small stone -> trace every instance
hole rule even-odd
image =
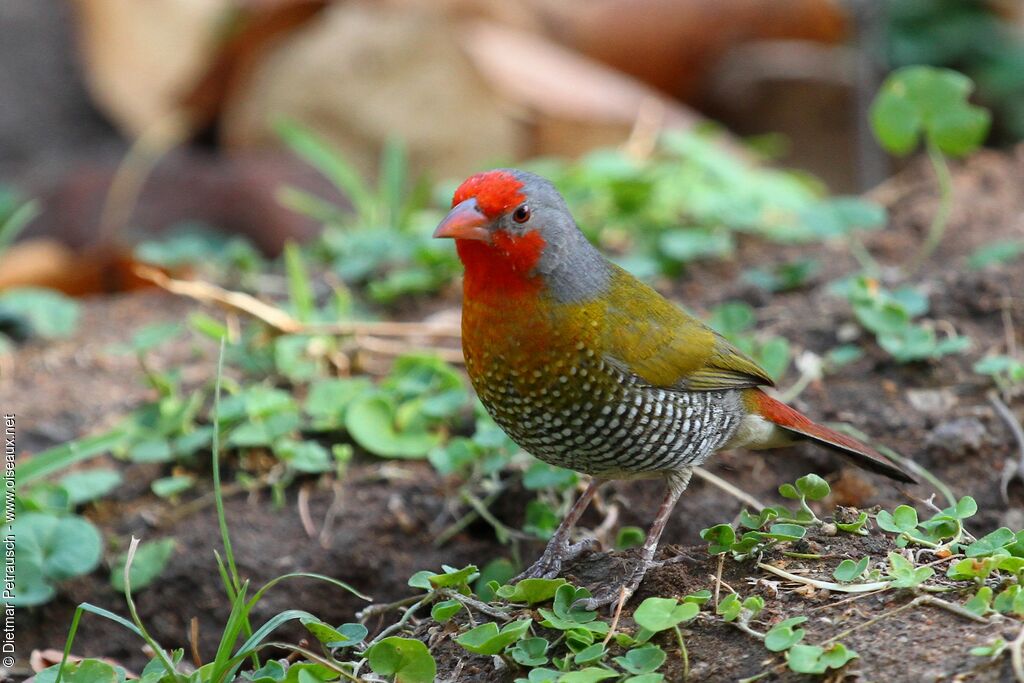
[[[906,392],[907,398],[911,405],[920,412],[932,415],[939,415],[948,414],[951,409],[957,405],[959,398],[949,389],[911,389]]]
[[[964,417],[941,422],[929,433],[926,442],[929,447],[936,448],[954,455],[961,455],[978,451],[984,443],[987,432],[985,427],[981,421],[973,417]]]

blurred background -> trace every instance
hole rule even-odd
[[[977,529],[1024,528],[1024,461],[987,393],[995,387],[1018,414],[1024,379],[1019,329],[1024,306],[1024,2],[1011,0],[7,0],[0,2],[0,408],[18,415],[18,558],[48,523],[77,523],[52,548],[75,548],[72,566],[18,564],[20,649],[59,648],[79,601],[122,611],[119,579],[129,538],[146,537],[147,585],[137,581],[140,610],[161,642],[181,644],[187,631],[212,653],[225,603],[208,545],[217,537],[209,480],[214,419],[222,428],[226,504],[244,573],[258,581],[300,569],[338,576],[382,601],[403,599],[414,571],[475,563],[484,568],[480,583],[506,580],[549,538],[581,480],[523,455],[484,414],[459,367],[460,265],[449,241],[430,239],[459,181],[481,169],[516,164],[546,175],[564,194],[581,228],[605,253],[714,326],[778,380],[781,396],[817,419],[848,423],[978,500]],[[782,456],[725,452],[708,466],[751,496],[777,501],[779,484],[813,471],[829,479],[833,491],[821,508],[904,504],[904,494],[812,449],[789,449]],[[657,505],[657,482],[619,482],[584,522],[610,549],[634,546]],[[964,668],[944,621],[935,619],[935,641],[879,637],[867,628],[855,642],[874,681],[941,653],[947,672]],[[734,517],[740,504],[711,484],[696,480],[664,541],[696,544],[701,530]],[[331,624],[350,620],[363,603],[316,587],[274,597],[261,614],[292,607],[323,609]],[[693,680],[734,680],[760,671],[764,653],[742,641],[727,649],[747,657],[738,670],[717,670],[723,640],[693,643],[704,656]],[[95,626],[76,641],[76,653],[110,655],[139,670],[146,663],[133,636]],[[213,417],[213,378],[224,338],[224,413]],[[914,103],[901,98],[915,77],[929,86]],[[921,137],[921,111],[934,116]]]
[[[307,238],[318,225],[280,206],[274,192],[282,183],[321,190],[316,174],[285,152],[276,125],[286,119],[314,131],[364,174],[375,175],[381,149],[389,139],[404,141],[413,177],[457,179],[482,168],[550,155],[581,156],[591,149],[642,141],[661,128],[691,129],[715,121],[729,131],[722,144],[753,136],[753,152],[819,177],[833,193],[859,193],[882,181],[892,169],[867,128],[867,107],[887,71],[912,63],[956,68],[977,82],[976,100],[995,115],[988,144],[1013,145],[1024,133],[1024,49],[1020,2],[967,0],[520,0],[392,0],[381,2],[350,0],[15,0],[0,7],[0,178],[8,212],[15,203],[11,196],[38,197],[40,211],[20,238],[51,238],[76,250],[114,243],[130,243],[190,220],[246,237],[272,254],[289,238]],[[20,264],[14,273],[5,266],[0,288],[42,278]],[[70,257],[55,245],[36,251],[44,261]],[[753,153],[737,144],[734,154]],[[136,153],[122,163],[132,143]]]

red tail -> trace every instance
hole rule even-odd
[[[836,451],[845,456],[861,468],[878,473],[903,482],[916,483],[916,480],[889,459],[870,447],[851,437],[837,432],[814,422],[799,412],[759,390],[749,392],[756,412],[769,421],[793,434],[807,438],[821,445]]]

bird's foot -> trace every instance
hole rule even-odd
[[[527,578],[540,578],[549,579],[557,577],[560,573],[564,563],[571,561],[588,551],[594,549],[597,545],[597,539],[588,538],[573,544],[563,543],[549,543],[538,560],[523,572],[511,580],[513,584]]]

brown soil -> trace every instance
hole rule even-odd
[[[1001,525],[1024,527],[1024,486],[1012,485],[1009,507],[999,497],[999,477],[1004,461],[1015,452],[1011,436],[985,400],[986,383],[969,369],[974,361],[989,351],[1005,351],[1006,319],[1019,326],[1024,317],[1024,271],[1019,262],[969,272],[963,261],[975,247],[999,239],[1024,236],[1024,149],[1009,154],[981,153],[956,168],[957,206],[944,243],[917,279],[931,292],[931,316],[975,340],[971,352],[934,362],[899,365],[868,341],[866,356],[807,389],[794,405],[817,419],[846,421],[928,469],[960,495],[974,495],[982,512],[969,525],[976,534]],[[336,496],[342,509],[324,547],[302,529],[294,486],[279,509],[263,496],[233,496],[226,505],[242,574],[258,583],[290,570],[321,572],[343,579],[382,602],[408,596],[407,577],[417,569],[486,562],[507,553],[486,526],[474,526],[438,550],[432,536],[452,519],[446,496],[453,488],[421,463],[383,462],[363,458],[334,490],[310,483],[309,512],[318,529]],[[8,377],[0,383],[0,405],[18,414],[19,444],[26,453],[106,427],[147,397],[132,357],[113,355],[108,348],[137,326],[154,321],[184,319],[191,305],[160,294],[141,294],[88,301],[79,334],[71,342],[19,349]],[[822,354],[838,344],[838,332],[852,321],[847,304],[827,294],[825,283],[856,268],[843,246],[782,247],[748,239],[734,262],[693,267],[672,287],[676,296],[698,311],[737,297],[758,306],[759,327],[785,336],[798,348]],[[209,504],[190,514],[147,494],[154,470],[126,465],[126,483],[115,498],[87,511],[122,548],[131,533],[149,539],[173,534],[178,549],[163,577],[138,595],[139,608],[153,635],[167,646],[185,646],[190,617],[199,617],[202,654],[211,654],[226,613],[211,549],[220,546],[214,512]],[[993,667],[965,653],[998,633],[1012,640],[1007,625],[980,626],[934,608],[916,608],[842,638],[862,656],[846,668],[866,680],[908,681],[945,680],[969,671],[970,680],[1006,680],[1010,674],[1005,659]],[[821,505],[892,506],[932,492],[925,486],[905,488],[850,468],[828,453],[806,446],[768,454],[724,452],[708,467],[763,502],[778,502],[777,485],[812,471],[831,479],[834,494]],[[891,210],[890,228],[869,237],[867,247],[886,265],[905,263],[920,244],[935,206],[934,185],[926,166],[916,166],[877,193]],[[701,621],[690,628],[691,680],[732,680],[774,668],[782,661],[735,628]],[[19,651],[61,646],[74,605],[84,600],[124,612],[103,571],[67,584],[58,601],[18,614]],[[890,593],[833,607],[827,595],[799,596],[785,586],[760,619],[768,624],[787,614],[810,613],[814,643],[906,601]],[[707,558],[703,547],[695,546],[701,528],[733,519],[741,505],[719,490],[695,478],[665,536],[666,545],[683,544],[694,557]],[[350,620],[361,602],[337,590],[298,580],[271,593],[257,618],[286,608],[307,609],[334,623]],[[819,257],[823,268],[809,288],[770,296],[741,283],[743,268],[799,257]],[[74,647],[77,654],[114,656],[137,670],[145,660],[134,637],[110,623],[86,619]],[[703,558],[697,565],[675,564],[650,573],[638,596],[680,595],[713,585],[714,562]],[[661,496],[658,482],[615,483],[603,498],[619,503],[619,524],[647,525]],[[213,349],[183,339],[162,350],[159,364],[180,365],[192,384],[210,380]],[[469,658],[447,638],[434,649],[446,672],[464,659],[457,681],[500,681],[487,658]],[[844,536],[813,539],[828,555],[884,558],[885,542],[877,536],[861,539]],[[742,592],[770,593],[769,576],[748,564],[726,562],[724,580]],[[591,555],[569,569],[584,584],[604,581],[615,567],[606,555]],[[497,515],[516,525],[525,499],[513,492],[495,507]],[[594,528],[602,518],[591,510],[583,525]],[[932,409],[919,397],[943,399]]]

